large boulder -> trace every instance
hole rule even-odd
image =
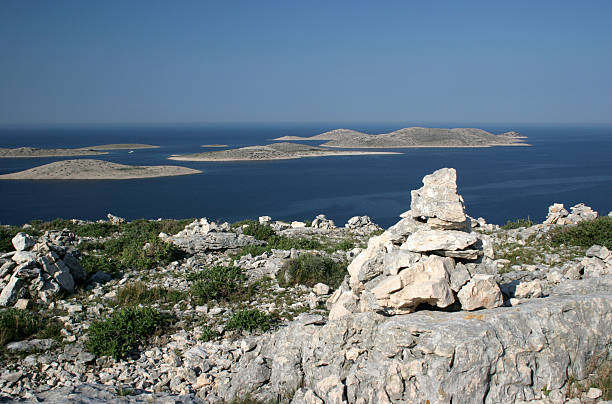
[[[457,296],[461,304],[462,309],[467,310],[474,310],[480,308],[493,308],[501,306],[503,303],[503,297],[500,289],[495,280],[493,275],[480,274],[476,274],[466,285],[462,287]]]
[[[27,250],[34,246],[37,242],[31,236],[23,232],[19,232],[13,237],[11,241],[16,251],[22,251]]]
[[[457,192],[456,177],[456,170],[453,168],[444,168],[438,170],[431,174],[427,175],[423,178],[423,187],[417,190],[412,190],[411,195],[412,201],[411,206],[412,216],[426,218],[432,228],[461,229],[466,225],[467,219],[465,214],[463,198]]]

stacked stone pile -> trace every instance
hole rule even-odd
[[[503,303],[502,294],[492,275],[478,274],[477,266],[493,258],[493,251],[489,238],[471,232],[471,221],[466,217],[463,199],[457,192],[455,168],[443,168],[423,178],[423,187],[412,192],[411,209],[401,215],[402,219],[382,234],[370,239],[367,248],[347,267],[351,279],[335,292],[328,303],[330,307],[330,319],[334,320],[353,312],[384,312],[388,314],[403,314],[413,312],[422,304],[443,308],[453,305],[458,300],[461,308],[468,310],[497,307]]]
[[[377,231],[382,230],[382,228],[373,222],[369,216],[354,216],[349,219],[345,225],[345,227],[353,232],[360,234],[370,234]]]
[[[0,306],[12,306],[16,304],[20,307],[28,305],[27,299],[39,299],[46,302],[63,290],[69,293],[73,292],[76,284],[86,280],[86,272],[78,261],[80,253],[76,246],[78,241],[75,235],[67,230],[56,232],[46,232],[37,243],[32,237],[25,233],[19,233],[11,240],[16,251],[5,254],[0,258],[4,261],[0,269]]]
[[[251,236],[231,232],[230,224],[226,223],[218,224],[214,222],[209,222],[205,217],[189,224],[181,231],[175,235],[169,236],[163,232],[158,235],[163,240],[169,242],[181,249],[189,253],[193,253],[224,250],[238,248],[250,245],[261,245],[266,243]]]
[[[584,221],[594,220],[598,217],[598,213],[582,203],[580,203],[570,208],[571,213],[566,210],[563,204],[555,203],[550,206],[549,205],[547,219],[542,223],[547,224],[558,224],[562,225],[573,224],[577,224]]]
[[[326,215],[322,214],[318,214],[312,222],[311,227],[317,229],[335,229],[336,227],[334,221],[326,218]]]

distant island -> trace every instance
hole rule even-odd
[[[383,154],[401,154],[393,152],[370,152],[346,150],[332,150],[322,147],[284,142],[285,143],[275,143],[267,145],[250,146],[240,148],[174,156],[169,157],[170,160],[187,161],[253,161],[276,160],[292,159],[310,157],[337,156],[360,155]]]
[[[408,148],[431,147],[480,147],[503,146],[530,146],[522,141],[527,137],[513,131],[496,135],[480,129],[470,128],[434,128],[412,127],[397,130],[389,133],[377,134],[369,134],[347,129],[337,129],[310,137],[290,136],[284,136],[272,140],[281,141],[328,141],[320,145],[327,147],[350,148]]]
[[[199,147],[208,148],[226,147],[229,145],[225,144],[207,144],[203,145],[202,145]]]
[[[108,144],[79,148],[61,148],[49,149],[29,147],[7,148],[0,148],[0,158],[25,158],[48,157],[82,156],[109,154],[104,150],[119,150],[124,149],[128,150],[137,149],[158,148],[158,146],[143,144]]]
[[[202,173],[201,171],[179,166],[134,166],[119,164],[101,160],[87,159],[79,159],[75,160],[68,160],[55,162],[15,173],[0,175],[0,180],[75,180],[130,179],[185,175]]]

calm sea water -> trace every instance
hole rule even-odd
[[[290,135],[310,136],[339,126],[375,133],[397,129],[403,125],[315,124],[291,124],[265,125],[250,125],[183,127],[93,127],[0,129],[0,147],[30,146],[51,148],[64,147],[79,147],[110,143],[146,143],[160,145],[159,149],[128,151],[113,151],[97,158],[119,163],[141,165],[177,164],[202,170],[202,175],[118,181],[0,181],[0,224],[22,224],[34,219],[49,220],[59,217],[66,218],[101,219],[109,212],[130,219],[207,217],[211,219],[233,221],[266,215],[285,220],[310,219],[322,212],[342,225],[350,216],[367,214],[383,226],[391,226],[410,205],[410,190],[420,188],[422,176],[442,167],[455,167],[458,172],[459,191],[464,197],[468,214],[500,225],[509,219],[527,217],[539,221],[543,220],[551,203],[560,201],[568,207],[581,201],[606,215],[612,208],[612,127],[479,126],[495,133],[515,129],[526,135],[532,147],[500,147],[480,149],[398,149],[402,155],[328,157],[266,162],[178,162],[166,160],[169,155],[202,151],[202,144],[227,144],[233,147],[266,143],[277,136]],[[66,158],[33,158],[29,159],[0,159],[0,174],[19,171]]]

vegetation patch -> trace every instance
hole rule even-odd
[[[227,322],[225,326],[229,329],[240,330],[251,332],[258,330],[263,332],[269,329],[271,318],[266,314],[256,309],[247,309],[236,312]]]
[[[135,348],[148,337],[160,331],[162,327],[169,322],[169,317],[156,310],[151,308],[127,308],[116,312],[103,321],[95,322],[89,327],[88,332],[89,339],[87,343],[87,347],[93,354],[111,356],[117,360],[123,358],[130,350]]]
[[[191,296],[198,304],[206,303],[213,299],[220,300],[228,300],[234,295],[240,293],[247,278],[241,269],[236,267],[230,267],[216,266],[214,267],[206,267],[201,271],[189,276],[187,279],[194,282],[191,287]]]
[[[276,234],[274,230],[268,225],[262,224],[258,222],[253,221],[246,225],[243,229],[243,234],[247,235],[252,236],[259,240],[267,240]]]
[[[199,339],[203,342],[207,342],[213,340],[218,337],[218,333],[209,326],[205,324],[202,328],[201,334]]]
[[[126,285],[117,292],[116,300],[117,305],[124,307],[155,304],[176,304],[186,298],[186,294],[178,290],[159,287],[149,287],[144,282],[139,281]]]
[[[285,263],[277,275],[277,280],[281,286],[291,286],[299,284],[305,285],[311,287],[318,283],[324,283],[333,288],[337,288],[344,278],[347,273],[346,269],[347,265],[346,262],[338,262],[328,258],[312,254],[303,254],[298,257],[290,260]]]
[[[34,316],[28,311],[11,308],[0,310],[0,348],[10,342],[22,340],[36,333],[39,328],[39,322],[36,316]]]
[[[501,227],[502,229],[507,230],[515,229],[523,227],[530,227],[534,225],[534,223],[528,218],[526,219],[520,218],[513,221],[507,221],[506,224]]]
[[[595,244],[604,246],[612,250],[612,217],[605,217],[601,217],[591,221],[585,221],[573,226],[563,226],[552,229],[549,233],[549,237],[552,244],[558,246],[562,244],[578,246],[588,248]]]

